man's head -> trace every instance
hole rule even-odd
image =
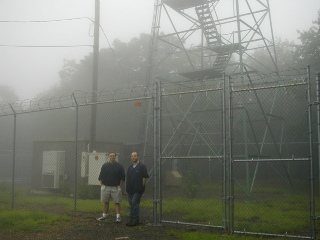
[[[139,154],[136,152],[132,152],[131,157],[133,163],[135,164],[139,163]]]
[[[108,155],[109,157],[110,163],[114,163],[116,158],[116,153],[112,151],[108,153],[110,154]]]

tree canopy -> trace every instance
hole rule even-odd
[[[130,88],[136,85],[143,85],[146,83],[150,35],[146,34],[141,34],[139,38],[133,38],[127,44],[117,39],[113,41],[112,47],[100,50],[99,57],[98,91],[108,89]],[[299,35],[299,43],[292,42],[286,39],[284,40],[278,38],[275,43],[276,47],[278,68],[280,72],[289,68],[295,68],[311,66],[312,74],[320,70],[320,35],[319,31],[320,13],[320,9],[318,15],[318,19],[314,21],[309,29],[304,31],[298,31]],[[92,84],[93,54],[89,54],[77,63],[75,60],[64,60],[64,65],[59,73],[60,77],[60,84],[51,89],[41,94],[41,96],[49,95],[54,96],[59,96],[62,92],[69,91],[82,90],[87,92],[92,90]],[[173,55],[174,50],[170,44],[166,44],[159,42],[157,53],[159,59],[166,59],[161,66],[155,69],[155,74],[166,73],[164,74],[180,71],[188,68],[188,62],[186,56],[177,54]],[[269,54],[266,49],[259,48],[254,51],[254,58],[258,60],[266,65],[270,64],[270,70],[273,63],[270,60]],[[173,37],[166,42],[173,42],[178,40]],[[250,62],[255,69],[254,61]],[[192,45],[189,50],[192,51]]]
[[[19,99],[18,98],[18,97],[15,92],[13,88],[6,86],[0,86],[0,102],[4,103],[9,102],[13,102]]]
[[[320,71],[320,9],[318,12],[318,19],[315,21],[313,21],[313,24],[308,30],[304,31],[298,31],[299,35],[300,33],[299,39],[301,43],[297,46],[297,48],[295,52],[295,57],[297,60],[297,64],[301,66],[306,65],[310,65],[312,73],[315,73],[315,71]]]

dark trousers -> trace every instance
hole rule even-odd
[[[130,207],[130,219],[132,219],[134,221],[139,221],[140,205],[140,201],[142,196],[143,195],[139,193],[135,193],[133,194],[128,194],[128,200]]]

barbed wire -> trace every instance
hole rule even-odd
[[[28,99],[7,103],[0,104],[0,116],[4,116],[11,115],[27,113],[43,111],[66,108],[73,108],[79,106],[84,106],[96,104],[110,103],[115,102],[132,100],[137,99],[146,99],[150,98],[150,90],[144,86],[138,85],[130,89],[118,89],[113,91],[108,89],[97,92],[92,91],[88,91],[76,90],[72,92],[66,92],[58,96],[36,98],[32,99]]]
[[[91,91],[76,90],[72,92],[65,92],[58,96],[36,98],[32,99],[28,99],[5,103],[0,104],[0,116],[4,116],[27,113],[74,107],[85,106],[99,104],[148,99],[153,98],[153,85],[148,86],[140,85],[136,85],[130,88],[122,88],[114,90],[109,89],[105,89],[97,92]],[[165,95],[194,92],[223,90],[222,85],[223,78],[215,79],[207,77],[203,79],[195,79],[187,81],[178,81],[168,80],[161,78],[156,78],[156,80],[162,82],[162,93]],[[280,73],[260,74],[250,73],[251,80],[254,84],[254,88],[273,87],[283,87],[284,85],[291,86],[297,84],[306,84],[306,68],[296,69],[291,69],[287,69]],[[232,81],[233,90],[240,89],[252,88],[247,81],[241,83],[241,78],[244,79],[240,75],[234,74],[225,77],[230,77]]]

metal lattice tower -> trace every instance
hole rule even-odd
[[[179,56],[184,56],[187,62],[183,69],[174,69],[178,74],[188,79],[193,79],[214,78],[221,77],[223,73],[232,74],[236,73],[243,74],[245,65],[249,71],[260,72],[277,72],[277,63],[273,32],[269,4],[268,0],[233,1],[215,0],[155,0],[153,21],[150,45],[149,60],[149,72],[147,78],[148,84],[155,75],[161,73],[156,70],[169,59]],[[253,51],[257,49],[263,49],[267,52],[269,59],[265,62],[259,62],[255,57]],[[158,54],[160,44],[170,46],[171,51],[164,54]],[[174,35],[176,41],[171,40]]]
[[[224,73],[236,76],[244,83],[248,84],[248,74],[254,74],[278,72],[275,45],[270,13],[269,0],[249,0],[243,1],[233,0],[154,0],[154,11],[148,58],[148,72],[146,81],[148,86],[153,84],[157,78],[169,82],[182,81],[206,80],[210,79],[219,83]],[[190,131],[186,133],[203,140],[207,133],[201,130],[203,122],[191,122]],[[142,124],[146,127],[145,140],[152,129],[152,122],[150,118],[152,110],[149,105],[149,124]],[[192,150],[196,147],[192,144],[184,144],[184,151],[187,156],[192,156]],[[254,52],[262,50],[267,57],[264,61],[258,61]],[[210,149],[210,144],[207,144],[210,154],[218,156],[222,149]],[[172,139],[177,135],[179,129],[175,129]],[[166,153],[171,154],[175,146],[171,146],[171,150]],[[280,80],[275,73],[276,81]],[[247,125],[244,120],[244,130]]]
[[[248,74],[278,72],[276,54],[269,5],[269,0],[251,0],[244,1],[234,0],[230,1],[222,0],[155,0],[151,35],[150,39],[146,85],[151,86],[157,77],[168,82],[183,82],[212,79],[219,84],[224,73],[237,76],[240,82],[248,84]],[[149,116],[148,124],[141,124],[146,127],[145,134],[141,132],[141,136],[146,139],[141,141],[146,144],[148,132],[152,126],[150,117],[152,110],[150,105],[144,112],[148,117],[144,117],[145,121]],[[263,50],[267,57],[262,63],[255,56],[255,50]]]
[[[294,186],[288,164],[281,161],[281,171],[273,164],[273,160],[281,160],[287,153],[282,149],[285,120],[277,107],[286,93],[285,88],[277,88],[266,95],[256,93],[257,84],[265,86],[284,80],[278,70],[276,52],[270,11],[269,0],[154,0],[154,10],[148,62],[147,86],[154,86],[153,102],[146,108],[143,125],[146,129],[144,136],[144,159],[154,159],[150,175],[154,180],[154,224],[161,222],[162,206],[163,174],[166,170],[175,168],[184,175],[190,168],[194,172],[198,171],[210,184],[211,168],[223,166],[223,172],[214,171],[221,174],[222,179],[223,217],[223,224],[229,233],[233,233],[233,205],[235,180],[233,171],[234,159],[242,163],[242,181],[237,183],[250,202],[260,164],[250,165],[249,159],[270,159],[270,168],[283,179],[292,192]],[[240,89],[251,89],[247,92],[234,94],[235,84]],[[175,84],[180,86],[176,92],[170,92]],[[226,75],[230,76],[229,86],[225,85]],[[270,124],[276,122],[280,122],[274,127]],[[209,89],[209,84],[217,84]],[[174,166],[179,160],[180,166]],[[227,98],[230,104],[226,106]],[[235,95],[239,98],[232,100]]]

